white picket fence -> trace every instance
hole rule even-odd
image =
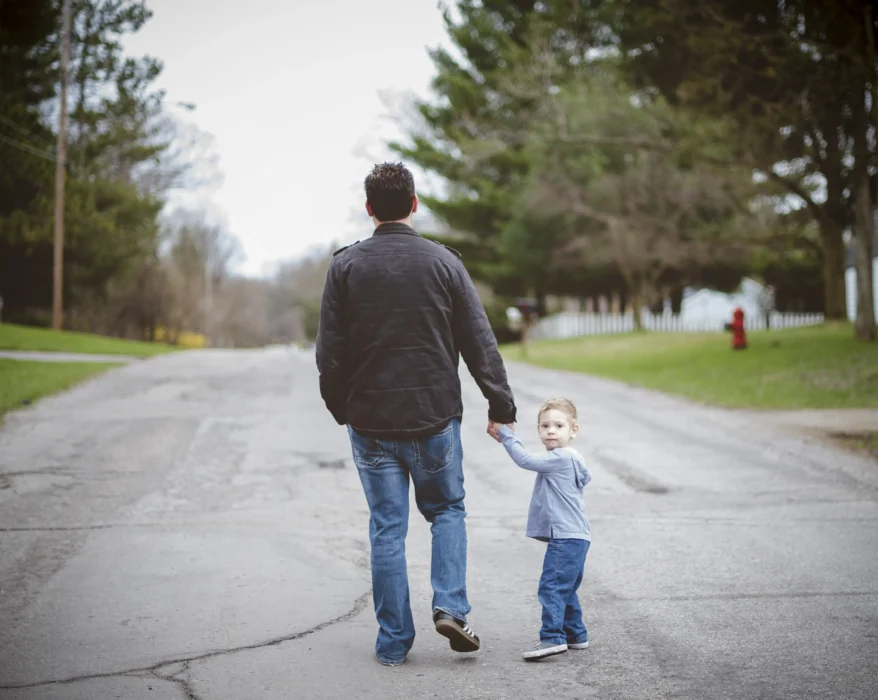
[[[555,339],[594,335],[622,333],[634,331],[634,321],[632,313],[623,314],[562,312],[540,319],[530,332],[529,339]],[[724,331],[724,323],[731,322],[731,318],[723,320],[711,319],[683,319],[679,315],[667,314],[654,314],[645,311],[642,316],[644,329],[656,332],[709,332]],[[819,313],[788,313],[772,312],[771,317],[771,329],[780,329],[823,324],[824,316]],[[745,317],[745,329],[750,330],[765,330],[767,325],[764,315]]]

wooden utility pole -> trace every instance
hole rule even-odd
[[[54,261],[53,272],[53,328],[60,331],[63,326],[63,270],[65,190],[66,162],[67,96],[69,65],[71,21],[71,0],[64,0],[62,14],[60,76],[61,80],[59,125],[57,138],[56,161]]]

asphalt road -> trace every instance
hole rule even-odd
[[[0,431],[0,700],[102,700],[106,698],[232,700],[465,698],[469,700],[583,699],[878,699],[878,467],[797,436],[781,434],[756,415],[718,410],[599,380],[517,366],[509,368],[526,444],[537,447],[534,410],[548,394],[566,394],[581,407],[581,447],[594,474],[586,493],[594,535],[581,596],[593,647],[531,665],[520,660],[520,651],[537,637],[540,610],[535,596],[544,546],[523,536],[532,476],[511,465],[502,448],[484,435],[486,405],[471,380],[465,383],[464,441],[470,550],[469,583],[473,624],[484,640],[478,655],[454,655],[430,625],[429,529],[414,509],[407,548],[418,638],[405,666],[391,669],[378,665],[373,652],[375,625],[369,592],[367,511],[343,429],[335,425],[319,401],[312,355],[275,349],[246,352],[208,351],[168,355],[121,367],[72,391],[7,417]]]

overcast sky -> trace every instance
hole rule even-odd
[[[167,91],[167,101],[193,102],[198,107],[191,113],[179,110],[181,117],[214,136],[225,181],[210,195],[213,205],[242,243],[246,258],[240,269],[247,274],[264,274],[278,260],[290,258],[317,244],[345,244],[371,234],[372,226],[363,209],[362,181],[374,161],[391,157],[383,144],[390,137],[400,136],[380,95],[399,103],[407,93],[427,96],[434,69],[427,50],[447,42],[438,0],[147,0],[155,16],[126,45],[132,55],[150,54],[163,60],[165,68],[157,85]]]

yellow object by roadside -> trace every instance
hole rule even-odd
[[[155,342],[165,342],[183,348],[196,349],[203,348],[207,345],[205,336],[201,334],[185,331],[181,331],[177,333],[167,333],[163,327],[156,327]]]

